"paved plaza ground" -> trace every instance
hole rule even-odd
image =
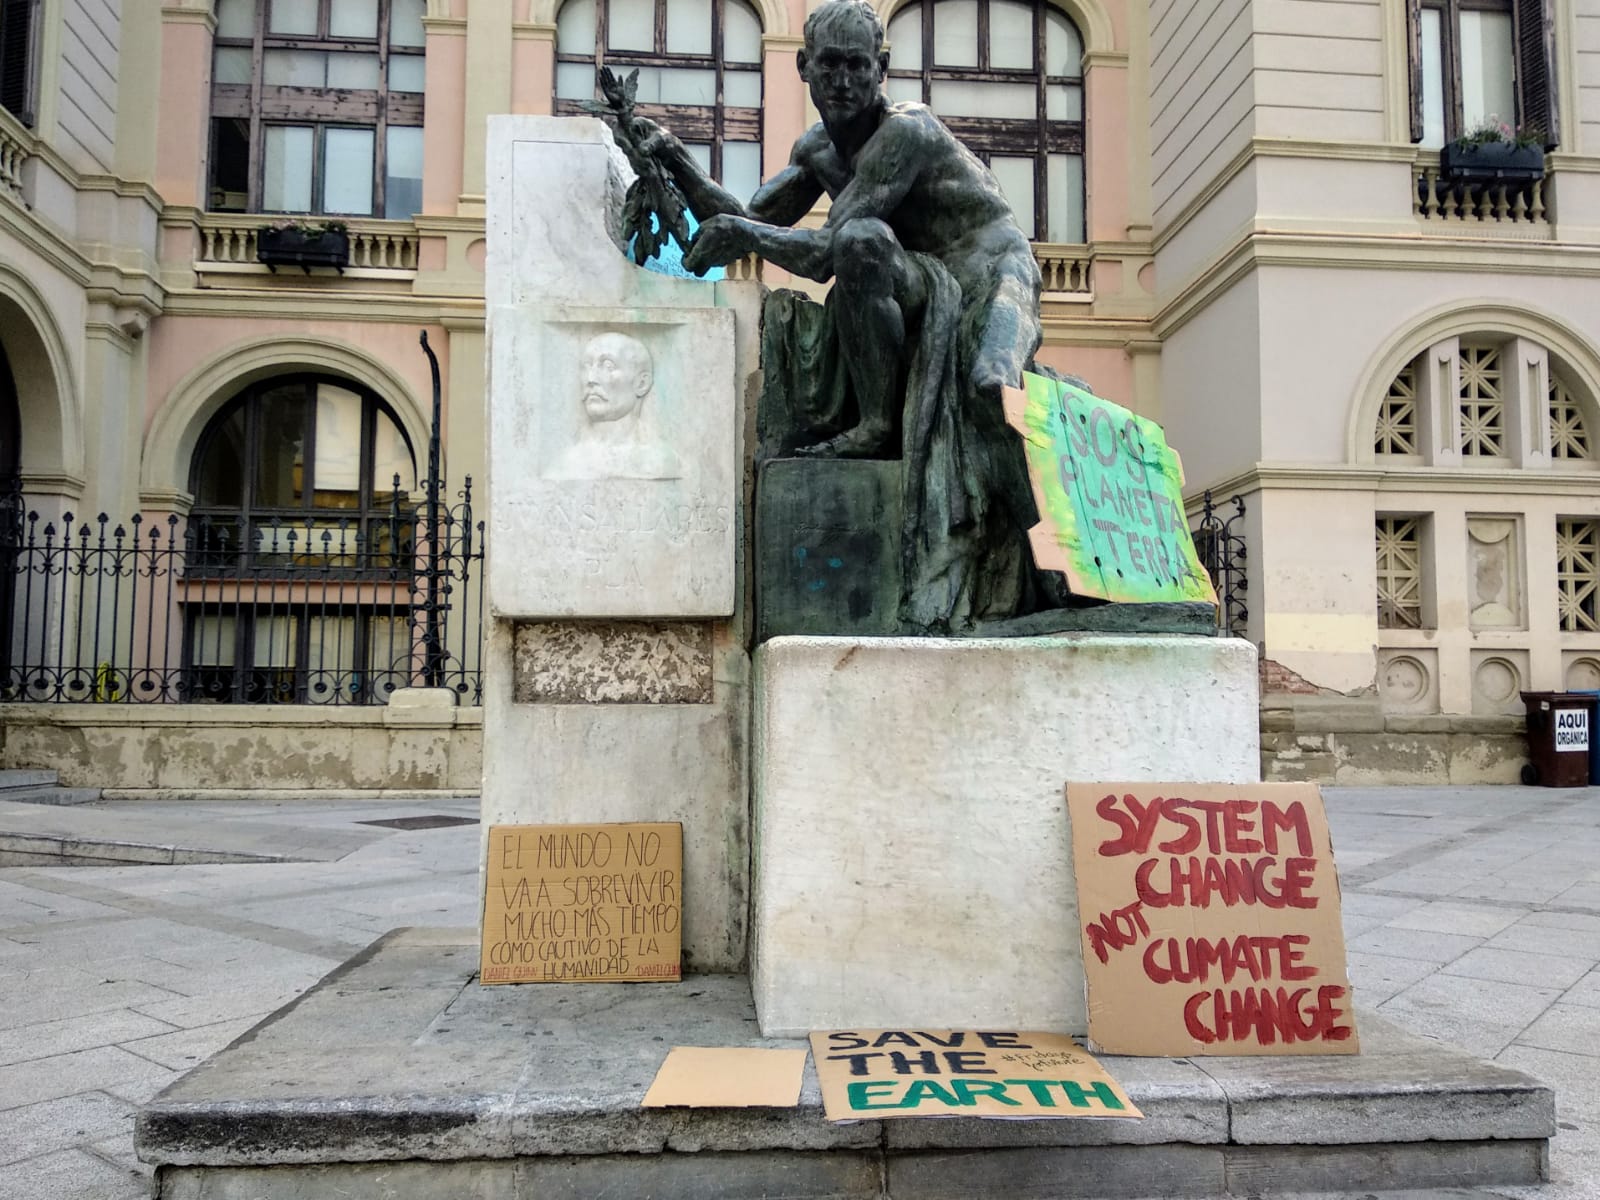
[[[126,1200],[149,1195],[148,1171],[132,1155],[132,1121],[135,1107],[391,927],[407,925],[471,925],[476,921],[476,826],[399,831],[363,822],[430,815],[474,817],[476,800],[397,798],[354,801],[242,799],[170,802],[129,801],[61,808],[0,802],[0,854],[8,833],[73,842],[146,840],[210,855],[293,860],[177,865],[0,868],[0,1198],[11,1200]],[[1485,788],[1326,789],[1343,886],[1345,923],[1358,1005],[1378,1008],[1404,1027],[1535,1074],[1556,1087],[1560,1129],[1552,1150],[1554,1181],[1545,1188],[1502,1188],[1487,1194],[1567,1200],[1600,1195],[1600,789]]]

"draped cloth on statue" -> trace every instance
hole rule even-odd
[[[912,253],[911,260],[924,277],[927,301],[917,325],[909,329],[900,371],[904,386],[900,482],[902,497],[900,622],[909,633],[956,634],[970,632],[977,622],[1003,619],[1063,604],[1067,595],[1058,575],[1034,569],[1026,532],[1037,520],[1020,436],[1006,425],[998,399],[981,396],[969,384],[971,357],[981,338],[990,296],[964,297],[955,278],[935,257]],[[835,288],[820,305],[799,293],[780,289],[766,300],[762,338],[764,381],[758,423],[762,459],[781,457],[852,427],[858,416],[836,332],[836,321],[847,318]]]

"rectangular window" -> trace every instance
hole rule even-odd
[[[410,217],[420,209],[420,130],[424,118],[426,0],[259,0],[218,0],[211,97],[212,150],[208,197],[213,210]]]
[[[1559,626],[1562,632],[1600,632],[1600,607],[1597,603],[1597,595],[1600,591],[1600,519],[1558,519],[1557,524],[1557,550]]]
[[[1422,130],[1421,143],[1425,148],[1438,149],[1444,145],[1446,138],[1446,98],[1442,23],[1444,15],[1437,9],[1424,9],[1421,13],[1421,108]]]
[[[1512,21],[1510,12],[1463,11],[1460,15],[1462,105],[1463,128],[1469,130],[1491,119],[1511,125],[1516,119],[1516,105],[1514,96]]]
[[[1489,122],[1541,132],[1546,150],[1560,143],[1554,83],[1554,0],[1407,0],[1412,140],[1427,148],[1438,148]]]
[[[373,160],[375,141],[374,130],[365,128],[329,128],[324,131],[323,188],[321,211],[334,214],[371,215],[373,211]]]
[[[312,177],[314,129],[304,126],[269,126],[264,131],[265,149],[263,172],[263,209],[267,211],[288,212],[309,212],[312,208]]]
[[[33,107],[36,90],[35,77],[38,0],[0,0],[0,105],[30,128],[35,119]]]
[[[1378,624],[1380,629],[1414,629],[1423,627],[1423,518],[1414,516],[1379,516],[1376,520],[1375,537]]]
[[[420,211],[422,206],[423,131],[421,127],[402,127],[392,126],[388,129],[385,165],[385,217],[391,219],[408,219]]]

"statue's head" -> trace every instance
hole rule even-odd
[[[796,54],[799,73],[810,89],[811,98],[826,121],[844,121],[862,112],[876,99],[888,70],[888,53],[883,49],[884,29],[874,7],[865,0],[828,0],[812,12],[804,24],[804,48]]]
[[[617,421],[631,417],[638,412],[653,384],[653,365],[648,349],[637,338],[617,332],[607,332],[594,337],[585,345],[580,366],[581,399],[586,417],[593,423]]]

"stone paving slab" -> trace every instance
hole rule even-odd
[[[225,1002],[240,987],[299,993],[370,940],[370,924],[326,923],[330,908],[402,923],[471,924],[477,906],[479,829],[467,827],[412,833],[378,832],[380,838],[336,861],[258,864],[0,869],[0,1028],[19,1037],[84,1016],[105,1022],[105,1041],[139,1056],[139,1039],[121,1041],[121,1013],[139,1017],[149,1001],[194,999],[193,1021],[204,1020],[204,998]],[[1344,872],[1344,910],[1351,939],[1432,903],[1522,910],[1523,918],[1447,962],[1356,952],[1349,957],[1357,1002],[1367,1010],[1439,975],[1496,978],[1534,988],[1565,987],[1556,1004],[1600,1010],[1600,906],[1586,887],[1600,870],[1600,789],[1476,788],[1325,788],[1334,841]],[[131,1139],[131,1107],[160,1093],[178,1073],[151,1060],[150,1075],[27,1105],[8,1094],[9,1066],[0,1066],[0,1148],[21,1137],[24,1160],[0,1174],[4,1200],[126,1200],[150,1194],[148,1175],[125,1183],[95,1167],[75,1176],[62,1163],[126,1161]],[[1522,1030],[1495,1058],[1556,1087],[1557,1132],[1550,1144],[1552,1181],[1541,1185],[1430,1189],[1384,1195],[1387,1200],[1600,1200],[1600,1048],[1559,1042],[1547,1023],[1534,1036],[1558,1048],[1525,1044]],[[419,813],[477,814],[472,800],[418,795],[313,797],[240,792],[117,806],[159,818],[172,808],[213,823],[294,823],[310,837],[349,830],[355,821]],[[1383,1012],[1394,1022],[1446,1044],[1459,1040],[1448,1009],[1408,1002]],[[372,1182],[372,1191],[329,1177],[313,1197],[350,1184],[349,1200],[431,1195],[478,1196],[471,1186],[435,1191]],[[1369,1190],[1274,1179],[1272,1196],[1296,1200],[1367,1197]],[[219,1050],[251,1016],[194,1026],[173,1038]],[[121,1134],[77,1118],[85,1111],[112,1114],[124,1104]],[[1409,871],[1434,881],[1427,895],[1405,889]],[[216,1198],[256,1197],[247,1180]],[[500,1180],[487,1195],[512,1197],[515,1180]],[[373,1179],[399,1180],[393,1164],[378,1163]],[[927,1122],[928,1138],[949,1137],[940,1123]],[[66,1051],[42,1041],[39,1058]],[[674,1143],[687,1149],[690,1133],[675,1130]],[[1370,1044],[1375,1026],[1363,1022],[1363,1039]]]
[[[1335,1146],[1382,1147],[1384,1162],[1409,1164],[1394,1178],[1369,1164],[1351,1178],[1397,1182],[1499,1182],[1537,1179],[1555,1117],[1552,1091],[1526,1075],[1405,1034],[1374,1014],[1362,1013],[1363,1055],[1181,1060],[1104,1058],[1146,1120],[991,1122],[971,1120],[828,1123],[809,1066],[798,1108],[778,1110],[661,1110],[639,1105],[671,1045],[805,1045],[760,1037],[746,977],[700,975],[677,984],[481,987],[476,983],[477,943],[472,930],[403,930],[387,936],[152,1101],[138,1119],[137,1152],[150,1163],[233,1168],[332,1162],[509,1159],[708,1153],[882,1152],[895,1195],[979,1195],[1004,1177],[1008,1196],[1058,1195],[1063,1172],[1102,1163],[1092,1194],[1188,1194],[1209,1175],[1280,1178],[1309,1186],[1363,1158]],[[589,1164],[579,1171],[616,1188],[644,1167]],[[1025,1180],[1049,1176],[1058,1191],[1034,1190]]]

